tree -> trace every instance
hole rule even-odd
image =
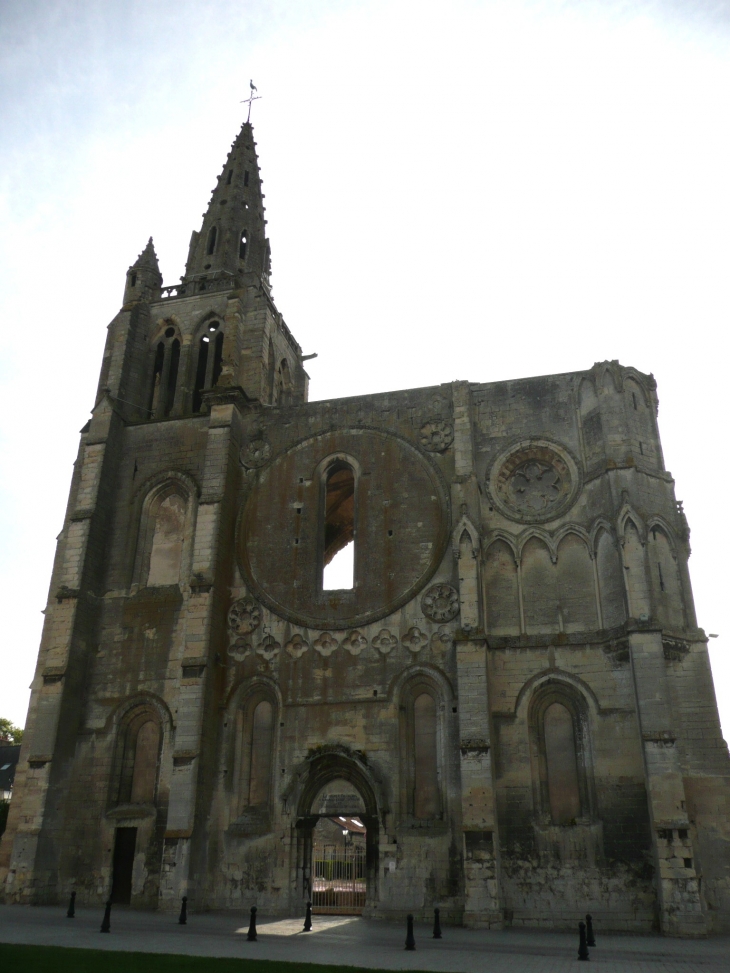
[[[16,726],[9,720],[4,718],[0,718],[0,740],[7,738],[14,744],[19,744],[22,742],[24,730]]]

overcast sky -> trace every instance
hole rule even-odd
[[[656,375],[665,458],[692,527],[691,569],[700,624],[712,634],[711,654],[726,737],[730,734],[730,665],[726,662],[728,528],[722,484],[730,484],[728,449],[719,443],[726,413],[730,178],[730,4],[697,0],[447,2],[158,0],[6,0],[0,6],[0,318],[2,325],[0,444],[1,715],[24,723],[56,538],[61,528],[78,434],[92,407],[107,325],[120,307],[126,270],[153,234],[166,284],[180,279],[189,241],[242,120],[250,77],[260,89],[253,116],[263,174],[276,301],[310,361],[311,398],[327,398],[463,380],[482,382],[586,368],[608,358]]]

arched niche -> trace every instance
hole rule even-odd
[[[559,542],[557,563],[560,605],[563,618],[563,631],[568,632],[593,631],[599,628],[593,567],[586,541],[575,533],[569,532]]]
[[[499,636],[517,635],[520,631],[518,579],[514,552],[504,540],[497,540],[490,545],[486,553],[484,572],[484,581],[486,597],[487,629],[490,635]]]
[[[606,629],[620,626],[626,619],[626,601],[625,588],[619,552],[613,536],[605,529],[601,529],[596,540],[596,550],[597,568],[603,625]]]
[[[540,538],[532,537],[527,541],[522,550],[521,565],[525,626],[527,634],[554,633],[560,630],[558,610],[559,606],[558,575],[547,546]]]

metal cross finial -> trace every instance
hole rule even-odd
[[[254,92],[258,90],[251,79],[250,82],[250,87],[251,91],[250,95],[248,99],[244,99],[241,103],[244,104],[248,104],[248,113],[247,122],[250,122],[250,119],[252,103],[255,100],[260,100],[261,96],[255,95],[254,96]]]

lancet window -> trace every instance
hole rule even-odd
[[[147,412],[149,418],[158,418],[170,415],[174,406],[179,368],[181,344],[176,328],[172,326],[168,326],[155,345],[150,389]]]
[[[205,329],[198,342],[198,352],[193,397],[193,412],[199,412],[202,404],[202,391],[216,386],[222,370],[223,344],[224,336],[219,321],[212,320],[206,324]]]

